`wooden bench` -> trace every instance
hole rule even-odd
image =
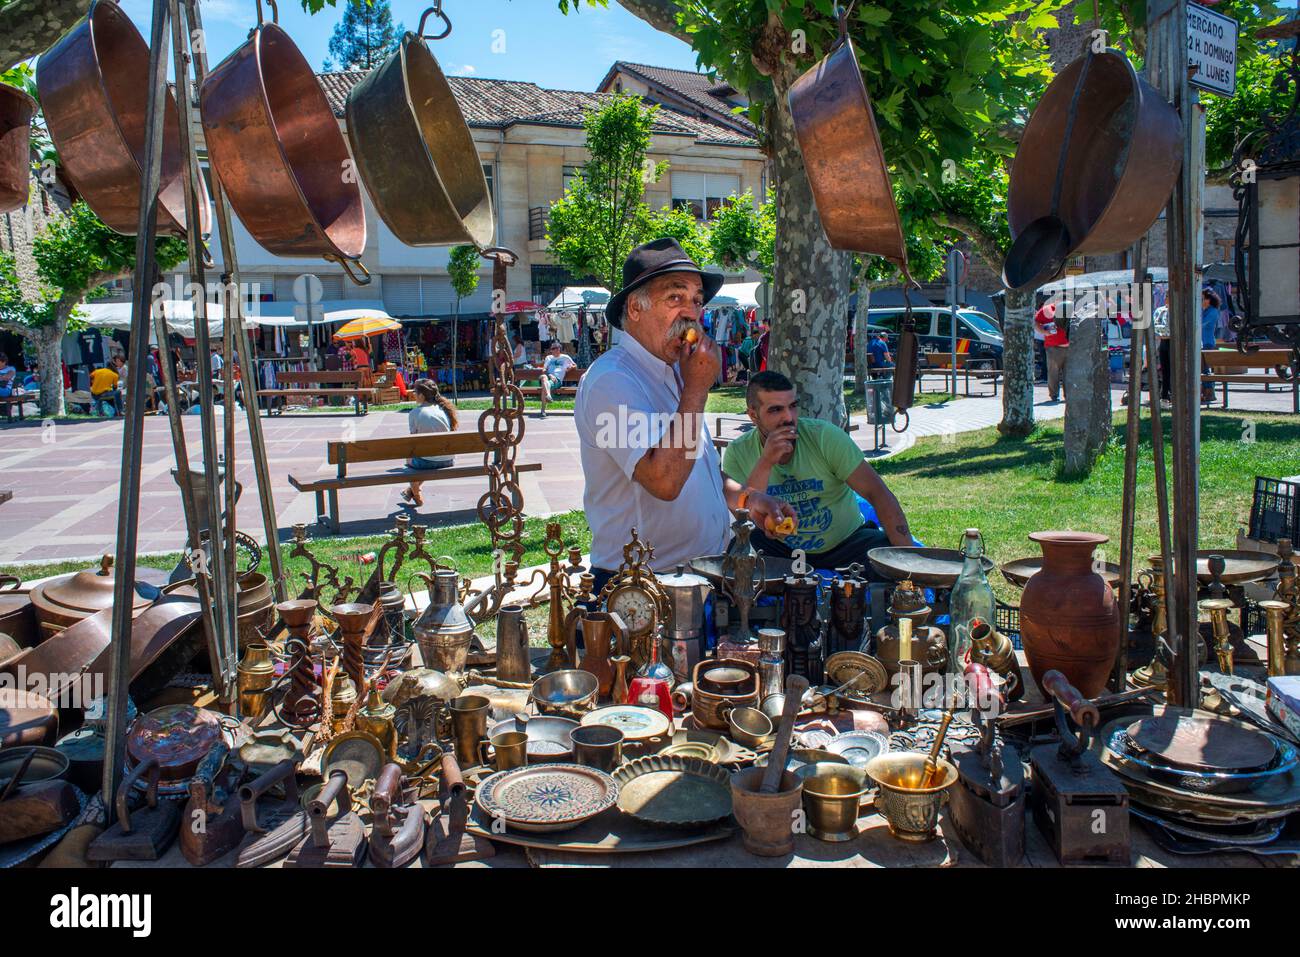
[[[27,402],[38,403],[39,393],[33,392],[15,391],[11,396],[0,397],[0,405],[5,407],[8,422],[13,422],[15,410],[20,421],[25,419],[23,405]]]
[[[349,397],[353,399],[357,416],[368,413],[368,406],[376,401],[379,389],[375,387],[372,370],[367,369],[345,371],[285,371],[276,373],[277,382],[282,386],[293,386],[290,388],[258,389],[258,398],[282,399],[281,410],[293,397]],[[276,403],[272,402],[267,405],[268,416],[272,413]]]
[[[720,451],[724,449],[733,441],[747,434],[749,430],[746,430],[739,435],[727,437],[721,435],[726,420],[721,416],[717,416],[715,420],[715,428],[712,441],[716,449]],[[851,422],[845,432],[851,433],[859,430],[859,423]],[[740,424],[747,424],[738,420],[730,420]]]
[[[576,367],[572,367],[566,371],[562,384],[552,389],[551,398],[576,396],[577,386],[585,372]],[[547,402],[539,381],[537,386],[519,386],[521,393],[526,397],[539,397],[541,401],[541,412],[545,414]],[[539,380],[544,373],[544,369],[538,368],[523,368],[515,370],[516,381]]]
[[[1274,385],[1290,386],[1293,399],[1293,412],[1300,413],[1300,370],[1295,369],[1293,354],[1290,350],[1278,348],[1274,349],[1262,349],[1249,353],[1242,353],[1235,350],[1202,350],[1202,356],[1211,373],[1201,375],[1202,385],[1223,384],[1223,408],[1228,409],[1230,384],[1263,384],[1265,393]],[[1243,371],[1252,369],[1263,370],[1257,374]]]
[[[488,475],[488,470],[481,462],[471,466],[452,466],[439,469],[413,469],[405,466],[406,461],[416,458],[434,458],[464,454],[483,454],[489,449],[482,435],[476,430],[403,436],[353,441],[331,441],[327,443],[327,463],[337,467],[336,476],[303,478],[289,475],[288,480],[298,491],[315,493],[318,524],[336,535],[340,531],[338,489],[409,483],[413,481],[437,481]],[[366,462],[402,462],[402,468],[364,474],[348,473],[349,466]],[[516,463],[517,472],[539,471],[541,463]]]

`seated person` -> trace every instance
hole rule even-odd
[[[13,395],[17,373],[15,367],[10,364],[8,357],[5,353],[0,352],[0,397],[7,397]]]
[[[545,402],[551,403],[553,395],[553,390],[563,385],[566,373],[577,365],[574,359],[563,351],[561,345],[558,340],[553,340],[549,347],[549,353],[544,364],[544,373],[541,380],[541,386]]]
[[[441,394],[435,382],[430,379],[422,379],[416,382],[413,389],[419,404],[408,412],[409,430],[410,434],[423,434],[453,431],[458,427],[458,415],[455,406]],[[408,466],[413,469],[439,469],[453,465],[453,455],[433,458],[416,457],[408,461]],[[416,506],[424,505],[420,489],[423,482],[413,481],[401,494],[402,499]]]
[[[786,536],[773,529],[757,528],[752,539],[760,553],[791,559],[793,549],[802,549],[810,566],[829,570],[860,562],[871,573],[866,552],[883,545],[913,546],[906,515],[896,499],[847,433],[832,423],[812,418],[799,418],[795,386],[784,375],[768,370],[753,375],[747,387],[747,412],[755,428],[729,444],[723,457],[723,471],[732,479],[790,504],[797,513],[797,526]],[[870,501],[882,525],[878,526],[863,521],[856,495]]]
[[[122,394],[118,387],[120,379],[118,372],[113,368],[99,366],[91,373],[90,382],[90,391],[94,401],[94,408],[99,409],[102,403],[107,403],[113,408],[115,416],[122,414]]]

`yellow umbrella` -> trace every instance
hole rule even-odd
[[[334,341],[350,341],[363,339],[386,332],[402,329],[400,323],[388,317],[366,316],[346,322],[333,336]]]

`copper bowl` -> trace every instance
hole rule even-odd
[[[98,569],[83,571],[48,580],[32,587],[30,596],[41,631],[42,640],[48,639],[74,624],[96,613],[113,607],[115,580],[112,555],[103,555]],[[136,582],[159,587],[166,585],[167,572],[142,566],[136,566]],[[139,590],[132,589],[133,614],[138,616],[155,600],[141,595]]]

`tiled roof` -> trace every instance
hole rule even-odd
[[[452,76],[447,79],[459,106],[470,127],[502,129],[515,125],[533,124],[581,128],[584,111],[596,108],[613,94],[545,89],[530,82]],[[695,136],[699,143],[751,147],[757,145],[754,137],[744,135],[720,123],[689,116],[661,105],[653,129],[657,133]],[[318,80],[335,115],[342,118],[348,92],[367,75],[362,70],[318,74]]]
[[[725,99],[726,94],[734,92],[729,84],[707,74],[623,61],[617,61],[611,69],[611,73],[621,69],[673,91],[706,111],[725,118],[729,123],[738,125],[751,133],[755,132],[755,126],[742,114],[732,114],[732,104]]]

